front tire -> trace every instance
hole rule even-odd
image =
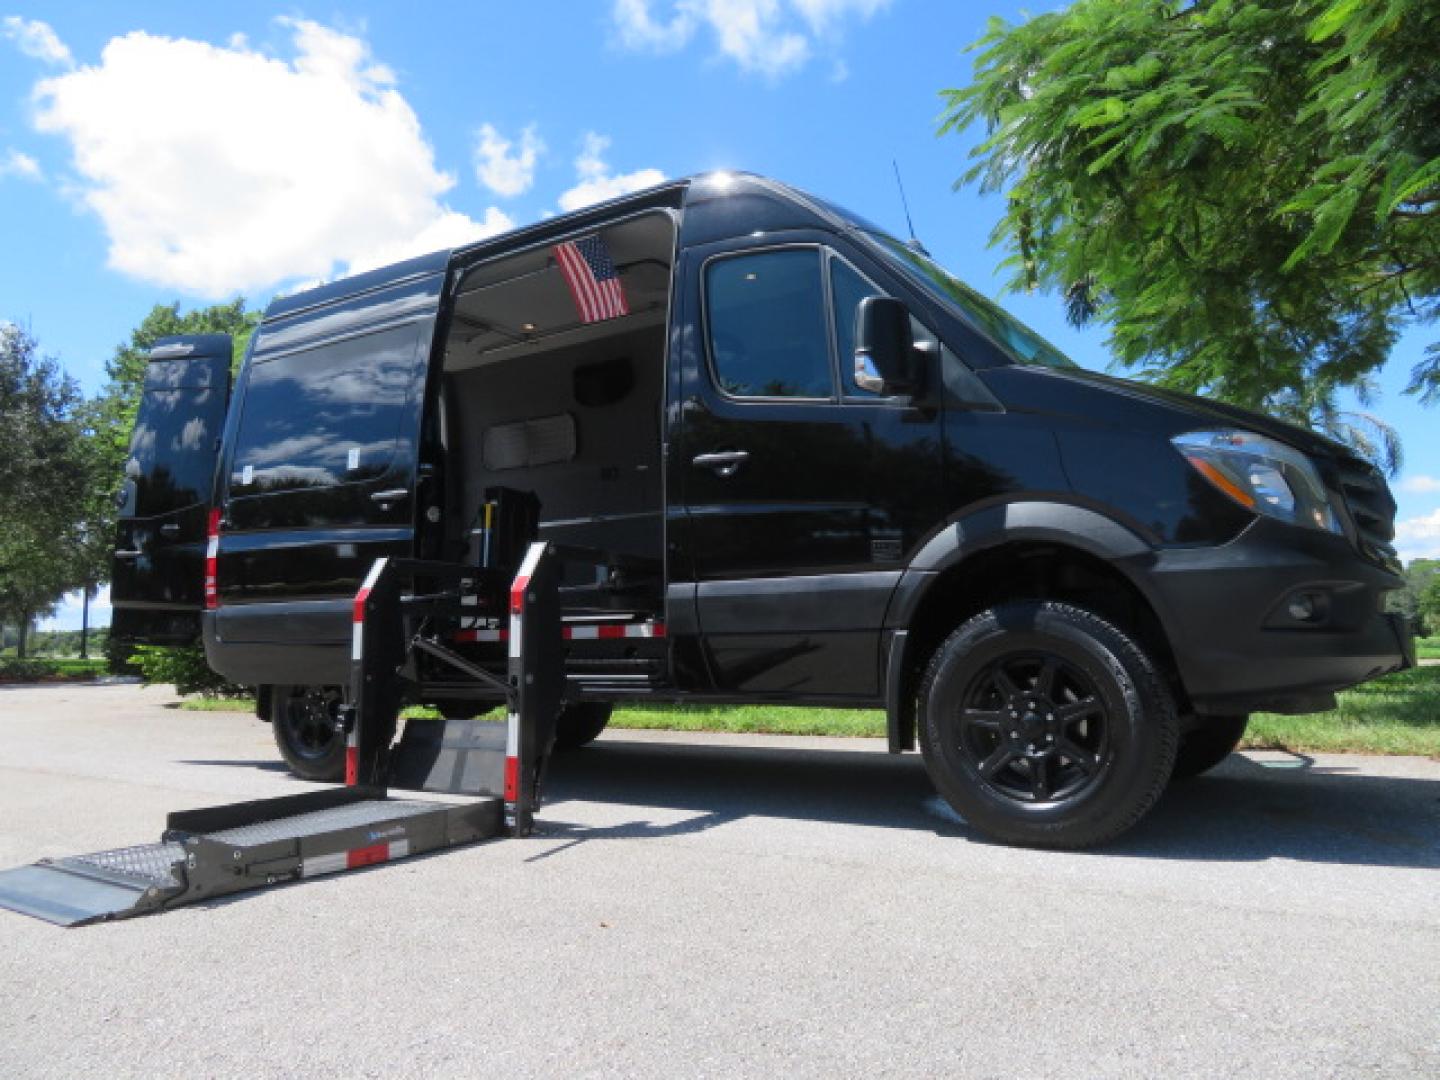
[[[1206,717],[1201,726],[1187,732],[1181,737],[1172,776],[1173,780],[1186,780],[1200,775],[1217,766],[1236,750],[1246,731],[1249,718],[1248,714]]]
[[[273,734],[281,756],[297,776],[312,781],[337,782],[344,778],[345,739],[336,726],[338,711],[345,701],[341,687],[295,686],[278,685],[272,688],[270,696],[270,717]]]
[[[987,836],[1011,844],[1075,849],[1102,844],[1130,828],[1154,805],[1170,777],[1177,749],[1178,725],[1172,697],[1158,668],[1134,639],[1095,614],[1065,603],[1025,601],[1002,604],[968,620],[939,646],[922,681],[920,697],[921,741],[926,767],[938,791],[970,825]]]

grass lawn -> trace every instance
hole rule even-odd
[[[77,658],[61,658],[47,661],[56,666],[60,674],[70,677],[96,678],[107,674],[107,661],[102,658],[81,659]]]
[[[0,682],[34,682],[83,681],[102,677],[108,673],[106,660],[102,657],[89,659],[44,657],[20,659],[13,657],[0,658]]]
[[[1416,639],[1417,653],[1420,658],[1440,659],[1440,637],[1429,637]]]
[[[1308,716],[1286,717],[1263,714],[1253,717],[1244,744],[1250,746],[1319,751],[1420,755],[1440,759],[1440,666],[1426,666],[1391,675],[1338,695],[1338,708],[1330,712]]]
[[[1244,746],[1306,751],[1417,755],[1440,759],[1440,666],[1429,666],[1395,674],[1340,694],[1337,709],[1327,713],[1293,717],[1259,714],[1252,718]],[[635,704],[617,709],[611,724],[613,728],[836,736],[885,737],[883,712],[761,706],[679,706]],[[214,699],[188,698],[181,707],[201,711],[253,711],[253,701],[242,699]]]

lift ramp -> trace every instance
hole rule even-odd
[[[346,786],[288,796],[172,813],[159,842],[53,859],[0,872],[0,907],[66,927],[157,912],[269,886],[373,865],[508,834],[527,835],[531,830],[565,683],[553,547],[532,544],[507,594],[511,642],[506,675],[503,679],[448,652],[439,642],[453,632],[450,615],[461,608],[465,590],[481,586],[474,569],[408,560],[378,560],[355,600],[351,706],[341,715],[347,738]],[[400,709],[418,685],[417,653],[488,685],[508,703],[505,722],[427,721],[394,744]],[[389,796],[391,784],[410,790],[479,796],[464,803]]]
[[[394,799],[359,788],[343,788],[171,814],[160,842],[43,861],[0,873],[0,906],[63,926],[76,926],[176,907],[267,886],[362,867],[492,837],[501,833],[502,802],[496,797],[461,805]]]

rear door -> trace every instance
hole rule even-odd
[[[203,595],[203,569],[207,519],[219,439],[229,398],[232,343],[228,335],[202,335],[162,339],[152,350],[125,468],[112,563],[112,637],[131,643],[175,645],[197,640]]]

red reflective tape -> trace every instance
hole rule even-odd
[[[530,576],[516,576],[513,583],[510,594],[510,610],[512,614],[522,614],[525,590],[529,587]]]
[[[364,623],[364,608],[370,594],[370,588],[367,586],[362,588],[357,594],[354,602],[353,615],[353,623],[358,625]]]
[[[635,624],[563,626],[562,637],[567,640],[628,639],[664,639],[667,635],[665,624],[659,622]],[[453,640],[460,643],[504,642],[510,637],[508,628],[481,628],[456,631]]]
[[[367,847],[349,850],[346,854],[346,869],[353,869],[387,861],[390,856],[390,843],[382,842]]]
[[[218,508],[210,510],[207,521],[207,545],[204,563],[203,603],[206,610],[217,610],[219,605],[218,590],[218,553],[221,513]]]
[[[508,802],[518,802],[519,794],[519,768],[518,757],[507,757],[505,762],[504,779],[504,799]]]
[[[353,746],[347,746],[345,757],[345,786],[358,786],[358,748]]]

